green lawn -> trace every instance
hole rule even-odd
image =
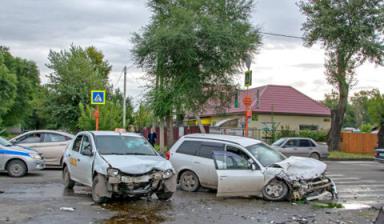
[[[331,159],[373,159],[373,155],[367,154],[361,154],[349,153],[338,151],[331,151],[328,158]]]

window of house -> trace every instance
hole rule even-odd
[[[319,129],[318,125],[299,125],[299,129],[301,130],[305,130],[316,131]]]

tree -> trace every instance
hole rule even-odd
[[[153,116],[150,109],[148,108],[150,107],[143,102],[141,102],[137,110],[134,114],[134,122],[135,128],[136,130],[141,132],[145,127],[147,127],[151,126],[154,120]]]
[[[150,104],[154,114],[163,124],[164,118],[168,118],[168,130],[172,129],[172,118],[175,113],[182,114],[188,112],[196,115],[202,110],[202,106],[209,100],[224,100],[223,94],[228,96],[233,88],[233,77],[242,67],[243,60],[247,55],[254,54],[260,43],[260,37],[257,29],[253,28],[249,21],[253,0],[184,0],[166,1],[150,0],[148,5],[153,11],[151,23],[145,27],[143,34],[135,34],[133,38],[134,47],[132,51],[137,65],[146,71],[149,90],[147,99]],[[227,97],[224,102],[229,102]],[[173,137],[170,133],[167,137]],[[168,140],[169,145],[173,142]]]
[[[1,103],[0,110],[0,127],[4,127],[3,121],[4,117],[9,111],[11,109],[15,102],[17,86],[17,78],[15,74],[10,72],[4,62],[5,57],[8,52],[3,48],[0,48],[0,87],[1,85],[0,92],[0,99]]]
[[[49,125],[58,128],[68,129],[72,131],[79,129],[78,123],[81,112],[78,104],[86,105],[90,105],[90,91],[93,89],[108,89],[108,75],[111,69],[110,65],[104,58],[102,52],[98,51],[93,47],[84,48],[72,46],[67,50],[63,50],[59,52],[50,51],[48,58],[49,61],[48,68],[52,69],[52,73],[49,76],[49,83],[47,86],[49,93],[45,103],[45,113],[50,115],[49,121],[54,122]]]
[[[338,95],[338,100],[337,107],[332,112],[332,118],[331,129],[329,133],[328,144],[330,150],[337,150],[340,139],[340,132],[342,127],[348,100],[348,94],[352,83],[353,84],[356,68],[368,60],[377,64],[382,65],[384,52],[383,38],[384,32],[384,4],[382,0],[320,0],[316,1],[310,0],[300,0],[299,5],[301,10],[307,18],[302,27],[304,33],[306,46],[311,46],[320,41],[326,52],[326,74],[328,82],[336,88]]]
[[[15,95],[14,102],[3,116],[4,124],[2,125],[9,127],[18,124],[24,125],[27,122],[28,118],[32,113],[32,101],[40,85],[39,72],[35,63],[27,60],[12,56],[9,52],[7,48],[0,47],[0,53],[3,59],[3,66],[5,66],[9,72],[15,75],[16,81],[16,90],[17,94]],[[12,97],[9,99],[12,100]]]
[[[372,95],[368,102],[368,111],[371,118],[373,122],[374,122],[379,126],[378,139],[378,147],[380,148],[384,148],[384,95],[380,94],[380,92],[379,91],[375,91]]]

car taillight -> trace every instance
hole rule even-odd
[[[170,160],[170,151],[167,151],[165,154],[166,159],[169,160]]]

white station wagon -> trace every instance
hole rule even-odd
[[[86,132],[80,132],[69,145],[64,154],[63,180],[66,188],[72,189],[75,183],[79,183],[88,186],[92,187],[92,197],[94,201],[98,203],[103,202],[115,195],[133,197],[140,197],[144,196],[149,197],[154,193],[161,200],[166,200],[170,198],[176,190],[176,179],[175,172],[170,162],[160,156],[142,136],[132,133],[123,133],[108,131],[88,131]]]
[[[262,197],[268,200],[279,200],[290,199],[294,200],[303,198],[312,199],[331,193],[333,197],[337,196],[336,189],[332,180],[325,176],[326,164],[320,161],[311,158],[295,157],[287,157],[260,141],[254,139],[236,136],[207,134],[190,134],[182,137],[175,143],[167,154],[167,157],[172,163],[177,172],[177,179],[182,190],[189,191],[197,191],[200,186],[213,189],[217,189],[217,196],[257,196]]]

